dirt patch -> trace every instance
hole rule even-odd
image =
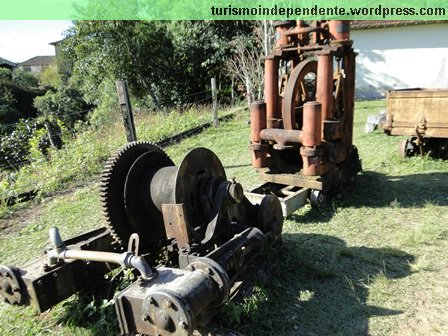
[[[0,235],[7,235],[19,231],[23,228],[34,222],[43,212],[44,204],[38,204],[29,208],[23,209],[16,212],[10,217],[4,219],[0,219]]]
[[[74,193],[78,190],[86,187],[97,182],[98,178],[94,177],[88,181],[85,181],[72,184],[69,188],[56,192],[50,196],[47,197],[39,203],[35,201],[31,201],[26,207],[26,208],[15,211],[10,217],[6,218],[0,219],[0,235],[6,235],[11,234],[19,231],[23,228],[31,224],[37,220],[42,214],[47,204],[57,197],[65,196],[70,195]]]

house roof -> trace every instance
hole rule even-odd
[[[16,65],[16,63],[12,62],[1,57],[0,58],[0,65],[9,65],[7,66],[15,67]]]
[[[20,66],[24,66],[43,65],[50,65],[54,63],[56,59],[55,56],[36,56],[32,58],[19,64]]]
[[[403,26],[418,25],[430,24],[443,23],[448,23],[448,20],[391,20],[355,20],[351,22],[351,29],[353,30],[372,29]]]
[[[64,38],[62,39],[57,41],[51,42],[48,44],[55,46],[60,44],[66,40],[66,38]]]

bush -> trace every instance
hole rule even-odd
[[[36,76],[35,77],[32,73],[21,71],[23,70],[15,69],[12,73],[12,83],[22,88],[34,88],[38,87],[38,80]]]
[[[11,130],[11,127],[5,127],[1,125],[13,124],[19,121],[19,119],[27,119],[36,117],[38,111],[34,108],[33,103],[35,97],[44,94],[44,90],[25,88],[16,85],[10,81],[0,81],[0,129],[0,133],[5,133]]]
[[[59,74],[57,66],[53,64],[48,67],[41,72],[39,76],[39,84],[45,87],[51,87],[56,88],[62,85],[62,80],[60,74]]]
[[[0,81],[3,82],[10,82],[12,79],[12,71],[10,69],[4,68],[0,68]]]
[[[65,85],[61,87],[56,91],[48,90],[44,96],[37,97],[34,101],[34,105],[39,112],[41,118],[47,119],[52,118],[62,120],[65,125],[70,129],[73,129],[74,125],[77,120],[84,120],[91,107],[84,101],[80,92],[76,89],[70,86]]]
[[[29,153],[29,142],[35,130],[35,124],[29,121],[25,121],[21,120],[15,127],[14,131],[7,135],[2,136],[0,142],[0,166],[4,168],[19,168]]]

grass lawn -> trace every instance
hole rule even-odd
[[[284,227],[282,251],[272,257],[265,280],[256,284],[252,295],[239,304],[229,304],[222,311],[221,324],[245,335],[447,335],[448,329],[448,162],[426,158],[401,159],[397,153],[399,137],[389,137],[378,131],[371,134],[363,134],[364,126],[368,114],[375,114],[385,107],[385,101],[357,102],[355,119],[354,140],[363,161],[363,169],[353,186],[318,210],[305,206],[287,218]],[[58,225],[64,238],[101,225],[97,183],[91,183],[72,192],[46,200],[37,207],[0,223],[0,264],[19,264],[40,254],[46,242],[48,227]],[[230,122],[222,123],[218,129],[210,129],[167,149],[167,153],[178,164],[188,150],[200,146],[208,147],[215,152],[224,164],[228,178],[234,177],[246,187],[260,183],[250,165],[248,114],[244,112]],[[31,309],[0,304],[0,335],[104,335],[104,314],[99,314],[99,320],[83,323],[66,315],[79,314],[68,302],[38,317]]]

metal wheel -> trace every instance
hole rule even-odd
[[[410,157],[416,155],[418,152],[418,148],[416,144],[414,143],[415,139],[415,138],[412,137],[410,138],[400,140],[398,148],[398,152],[401,157],[404,158]]]
[[[326,198],[325,192],[321,190],[313,189],[310,192],[309,200],[312,207],[314,207],[314,208],[322,206],[325,202]]]
[[[132,233],[138,233],[142,242],[141,246],[145,252],[162,239],[165,235],[162,215],[153,204],[149,194],[149,186],[156,171],[163,167],[175,165],[160,147],[148,142],[132,142],[123,147],[107,161],[101,178],[100,189],[100,198],[106,225],[115,242],[123,246],[127,243]]]
[[[4,266],[0,266],[0,295],[6,303],[13,304],[22,304],[24,299],[22,294],[21,285],[20,271],[16,268]]]
[[[284,129],[291,130],[299,128],[296,123],[297,122],[296,118],[297,110],[306,102],[315,100],[316,90],[317,68],[317,61],[314,59],[307,59],[295,67],[291,73],[285,88],[282,112],[282,116]]]

